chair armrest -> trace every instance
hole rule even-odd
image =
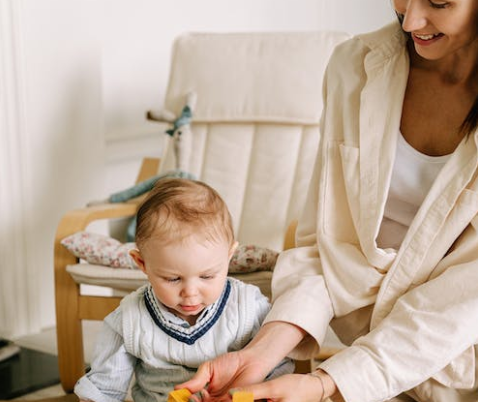
[[[91,206],[70,211],[66,213],[60,221],[56,234],[56,238],[62,239],[71,234],[85,229],[88,225],[90,223],[96,220],[107,219],[112,219],[133,216],[136,212],[138,206],[137,202],[128,202],[124,203],[111,203]]]
[[[78,263],[78,258],[72,255],[66,248],[61,245],[61,240],[70,235],[79,231],[85,230],[88,224],[96,220],[120,218],[134,216],[137,210],[138,204],[143,200],[144,195],[124,203],[117,203],[101,204],[69,211],[63,216],[58,225],[55,237],[54,252],[54,256],[55,274],[59,270],[63,272],[67,265]],[[160,158],[144,158],[136,180],[137,183],[155,175],[157,173],[160,162]]]
[[[136,179],[136,184],[140,183],[141,182],[158,174],[158,172],[160,164],[160,158],[154,158],[150,157],[152,158],[144,158],[141,165],[140,170]]]
[[[138,206],[136,202],[129,202],[127,203],[107,204],[97,205],[85,208],[78,209],[67,212],[60,221],[56,231],[54,249],[55,273],[59,269],[64,270],[66,265],[75,264],[79,260],[65,248],[61,243],[64,238],[79,231],[85,230],[88,224],[96,220],[117,218],[134,216]]]

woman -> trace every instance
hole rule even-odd
[[[182,385],[198,392],[207,382],[209,394],[221,401],[229,388],[238,387],[253,392],[256,400],[316,402],[330,396],[350,402],[393,401],[478,402],[478,130],[478,0],[393,0],[401,25],[393,24],[373,33],[359,36],[339,46],[331,58],[325,79],[322,139],[307,202],[297,231],[297,248],[281,254],[273,278],[274,304],[262,329],[246,348],[204,364],[194,379]],[[350,346],[321,364],[312,375],[288,375],[260,384],[268,371],[286,355],[302,360],[316,353],[322,343],[329,323],[343,342]]]

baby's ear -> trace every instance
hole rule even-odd
[[[144,260],[139,250],[137,249],[131,249],[129,252],[130,255],[136,264],[142,271],[146,273],[146,270]]]
[[[236,250],[238,246],[238,242],[236,240],[231,246],[229,250],[229,260],[233,257],[234,253]]]

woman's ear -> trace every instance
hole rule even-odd
[[[228,257],[230,261],[232,257],[233,257],[234,253],[236,250],[238,246],[238,242],[236,240],[231,246],[229,250],[229,254]]]
[[[144,260],[139,250],[137,249],[131,249],[129,252],[130,256],[131,256],[138,267],[145,273],[146,273],[146,270]]]

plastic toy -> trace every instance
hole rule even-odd
[[[249,392],[241,391],[237,391],[233,393],[233,402],[254,402],[254,400],[253,393]]]
[[[183,389],[174,390],[169,393],[167,402],[188,402],[190,395],[191,397],[191,392],[187,389],[185,388],[181,388]]]

